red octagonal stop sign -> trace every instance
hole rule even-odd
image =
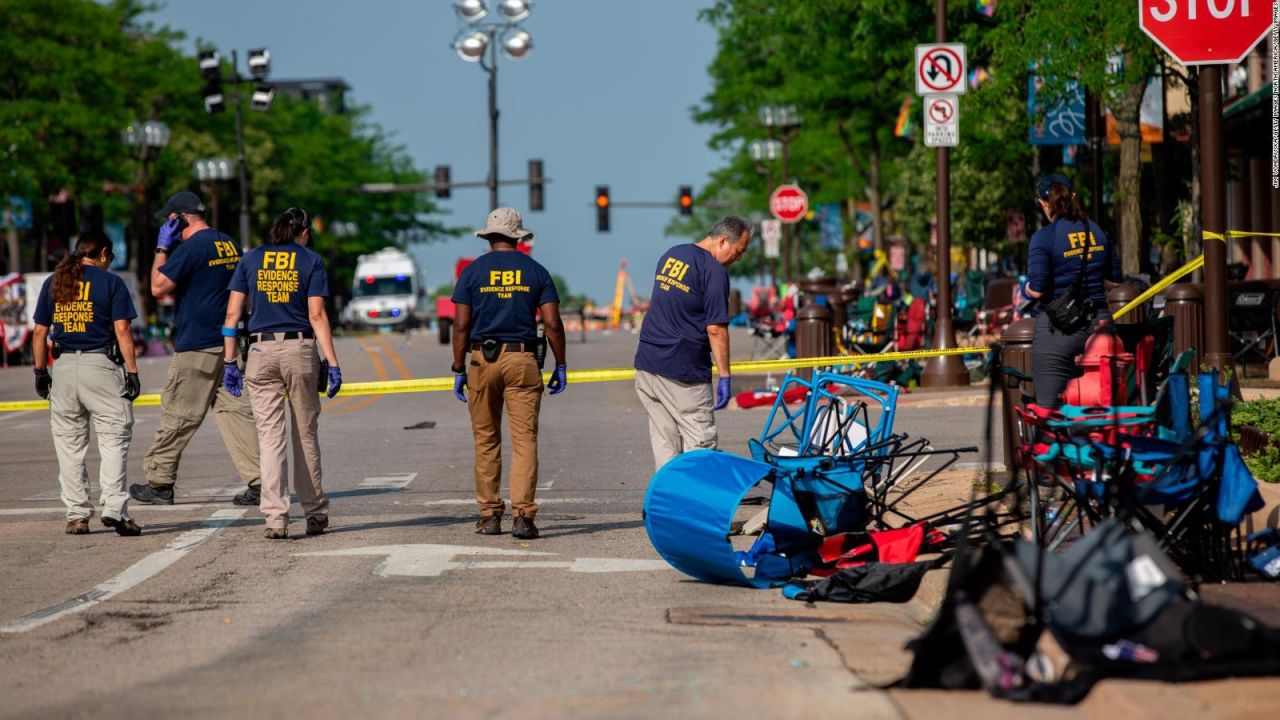
[[[796,185],[780,185],[772,194],[770,198],[770,210],[774,217],[785,223],[795,223],[803,219],[808,210],[807,195]]]
[[[1139,0],[1140,27],[1161,47],[1184,65],[1227,63],[1240,62],[1265,36],[1272,23],[1272,2],[1268,0]]]

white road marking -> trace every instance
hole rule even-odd
[[[555,504],[597,504],[609,502],[610,500],[602,498],[547,498],[538,501],[538,505]],[[429,506],[466,505],[475,505],[476,501],[472,498],[468,499],[455,498],[457,499],[443,499],[427,501],[422,504]]]
[[[25,501],[36,501],[59,500],[61,499],[60,491],[53,491],[41,493],[24,498]],[[100,493],[100,488],[96,485],[90,485],[87,492],[92,497]]]
[[[358,556],[385,556],[385,560],[374,569],[375,574],[385,577],[394,576],[437,577],[447,570],[532,568],[552,568],[584,573],[651,571],[672,569],[664,560],[616,558],[582,558],[559,560],[507,560],[503,561],[453,560],[454,556],[534,556],[547,557],[555,554],[543,552],[482,547],[424,544],[388,545],[302,553],[296,555],[309,557]]]
[[[70,614],[77,613],[127,591],[161,572],[179,560],[195,548],[245,514],[246,510],[224,510],[217,511],[203,523],[204,527],[182,533],[164,548],[141,559],[119,574],[83,594],[1,625],[0,632],[9,633],[26,632]]]
[[[243,483],[238,483],[215,488],[199,488],[186,491],[185,494],[191,497],[210,497],[233,496],[244,490],[245,486]]]
[[[34,410],[26,410],[0,414],[0,424],[5,423],[3,422],[30,415],[38,411]],[[29,424],[25,422],[20,425],[22,426],[26,426]]]
[[[416,477],[418,473],[414,472],[386,476],[370,477],[363,480],[357,487],[361,489],[375,489],[398,490],[402,489],[409,485]]]
[[[548,480],[536,486],[536,489],[539,490],[547,491],[551,490],[556,480]]]

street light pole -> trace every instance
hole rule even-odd
[[[498,134],[499,112],[497,105],[497,44],[494,30],[490,29],[488,33],[490,38],[490,57],[488,65],[484,69],[489,73],[488,93],[489,127],[490,132],[489,143],[489,174],[487,180],[491,212],[499,207],[498,186],[499,171],[498,166]]]
[[[934,349],[949,349],[957,347],[952,321],[952,307],[950,251],[949,147],[937,147],[936,152],[936,173],[937,177],[936,202],[936,278],[938,285],[937,317],[935,327]],[[968,385],[970,381],[968,371],[960,357],[954,355],[928,358],[921,376],[921,385],[925,387],[946,387]],[[935,0],[935,41],[940,44],[946,42],[946,0]]]
[[[232,63],[236,89],[234,98],[238,169],[240,192],[240,205],[239,226],[240,242],[246,246],[254,246],[251,240],[249,198],[249,186],[243,129],[241,80],[238,70],[237,52],[232,50]]]

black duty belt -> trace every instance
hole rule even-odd
[[[87,354],[109,354],[110,345],[89,349],[74,349],[63,347],[60,348],[60,354],[72,354],[76,353]]]
[[[272,341],[279,340],[314,339],[314,332],[310,330],[305,331],[269,332],[250,334],[250,342]]]
[[[534,352],[534,343],[513,342],[502,344],[502,352]],[[482,350],[482,343],[478,342],[473,342],[469,348],[474,351]]]

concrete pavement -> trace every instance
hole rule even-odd
[[[933,716],[955,698],[975,716],[1012,708],[973,694],[899,694],[874,689],[902,668],[901,642],[917,632],[927,606],[808,607],[771,592],[700,584],[662,566],[646,539],[639,510],[652,466],[645,418],[629,382],[579,385],[543,401],[539,541],[475,536],[470,434],[465,409],[448,392],[325,400],[321,422],[326,488],[332,498],[332,531],[309,539],[295,521],[289,541],[264,541],[260,513],[229,504],[238,483],[213,421],[206,423],[183,459],[175,507],[133,506],[145,535],[122,539],[96,523],[88,536],[64,536],[47,414],[0,414],[0,717],[257,717],[301,713],[315,717],[701,717]],[[425,334],[342,338],[338,349],[347,381],[445,375],[448,351]],[[984,408],[950,400],[946,404],[903,402],[897,426],[942,446],[980,443]],[[635,337],[597,334],[569,345],[570,368],[627,366]],[[720,414],[722,448],[742,452],[766,413],[732,409]],[[158,408],[140,408],[129,463],[131,481],[141,481],[141,461],[158,423]],[[0,370],[0,399],[31,397],[30,370]],[[168,358],[141,360],[144,393],[160,390]],[[735,336],[736,358],[751,346],[744,336]]]

